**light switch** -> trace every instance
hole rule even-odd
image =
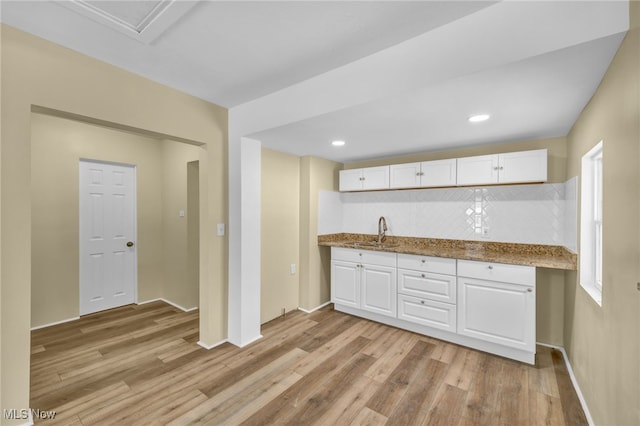
[[[184,210],[180,210],[179,213],[179,217],[185,217],[185,212]]]
[[[220,236],[224,236],[225,234],[225,225],[224,223],[221,223],[217,224],[217,235]]]
[[[296,273],[296,264],[294,263],[290,265],[290,274],[293,275]]]

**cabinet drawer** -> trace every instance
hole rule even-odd
[[[454,305],[400,294],[398,297],[398,318],[407,321],[427,326],[452,332],[456,332],[456,306]]]
[[[407,295],[449,303],[456,303],[456,277],[451,275],[437,274],[426,272],[421,272],[413,270],[398,269],[398,292]]]
[[[332,247],[331,256],[332,260],[336,260],[366,264],[395,267],[396,265],[396,253],[381,252],[368,250],[350,249],[348,248]]]
[[[425,256],[405,254],[398,254],[398,268],[406,269],[410,269],[418,271],[429,272],[443,274],[456,275],[456,259],[445,258]]]
[[[462,260],[458,260],[458,276],[462,276],[486,280],[504,282],[525,285],[535,285],[535,267],[531,266],[513,265],[497,263],[483,262]]]

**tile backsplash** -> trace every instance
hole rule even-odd
[[[563,184],[545,184],[432,189],[342,193],[325,191],[320,193],[319,201],[318,234],[325,234],[342,232],[376,234],[378,217],[386,216],[389,235],[470,240],[477,240],[558,245],[563,245],[575,251],[576,241],[576,177]]]

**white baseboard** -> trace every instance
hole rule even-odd
[[[153,299],[141,302],[137,302],[138,305],[142,305],[158,301],[161,301],[168,304],[173,306],[183,311],[184,312],[190,312],[198,309],[198,307],[185,308],[175,303],[163,298],[155,298],[157,299]]]
[[[310,310],[307,310],[303,308],[299,307],[298,306],[298,310],[308,314],[312,313],[332,303],[329,301],[327,302],[322,304]]]
[[[198,341],[197,344],[205,349],[209,350],[228,342],[227,338],[223,340],[218,342],[211,345],[207,345],[207,344],[201,341]]]
[[[61,324],[77,320],[81,317],[73,317],[71,318],[70,318],[54,322],[34,327],[33,326],[30,330],[32,331],[44,328]]]
[[[588,408],[586,401],[575,376],[569,360],[569,358],[564,348],[559,346],[537,342],[538,345],[551,348],[558,350],[562,353],[565,364],[570,377],[572,383],[580,402],[588,422],[589,426],[594,426],[595,424]]]

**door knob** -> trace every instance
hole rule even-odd
[[[127,247],[133,247],[134,245],[135,244],[131,241],[128,241],[126,244]]]

